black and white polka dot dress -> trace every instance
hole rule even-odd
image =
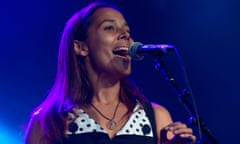
[[[129,119],[122,128],[118,131],[114,137],[110,139],[106,131],[93,119],[86,113],[81,109],[76,109],[74,108],[73,110],[75,114],[69,113],[70,116],[74,117],[74,120],[68,122],[68,127],[66,131],[65,132],[68,137],[68,143],[75,144],[155,144],[152,127],[149,119],[147,116],[145,111],[139,103],[135,106],[135,107],[133,112]]]

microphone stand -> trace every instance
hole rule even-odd
[[[161,56],[157,56],[154,61],[155,63],[155,68],[162,73],[162,74],[167,82],[171,84],[174,87],[178,94],[178,97],[180,101],[185,107],[188,112],[189,112],[190,116],[189,121],[190,119],[190,124],[193,125],[198,126],[199,130],[199,134],[200,140],[196,143],[201,144],[218,144],[218,141],[215,139],[210,130],[205,124],[203,120],[204,119],[199,118],[197,111],[194,110],[194,108],[189,100],[190,93],[186,90],[188,89],[180,89],[178,85],[176,84],[174,79],[171,75],[171,74],[163,60],[162,61]],[[202,139],[201,136],[201,132],[205,133],[206,139]]]

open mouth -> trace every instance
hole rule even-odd
[[[119,47],[115,49],[114,48],[113,52],[115,55],[124,56],[128,55],[128,47]]]

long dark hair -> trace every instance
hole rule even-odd
[[[119,9],[111,4],[100,2],[94,2],[82,9],[72,16],[66,24],[62,35],[59,47],[58,60],[58,68],[56,78],[52,88],[48,95],[48,97],[37,107],[36,111],[41,110],[38,115],[43,133],[43,139],[45,139],[51,143],[62,143],[62,140],[65,136],[64,132],[66,127],[65,123],[66,117],[66,113],[72,106],[77,105],[89,104],[91,101],[93,92],[87,76],[85,67],[83,63],[83,58],[75,55],[73,49],[73,41],[76,40],[83,41],[87,39],[87,31],[88,27],[91,22],[91,17],[94,12],[99,8],[106,7],[110,7],[115,9],[119,11]],[[136,99],[142,103],[145,99],[144,97],[135,85],[126,77],[120,80],[121,86],[121,91],[120,100],[127,105],[129,112],[132,111],[136,103]]]

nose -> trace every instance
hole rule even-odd
[[[123,32],[119,35],[119,39],[122,40],[129,40],[130,38],[130,33],[128,32]]]

